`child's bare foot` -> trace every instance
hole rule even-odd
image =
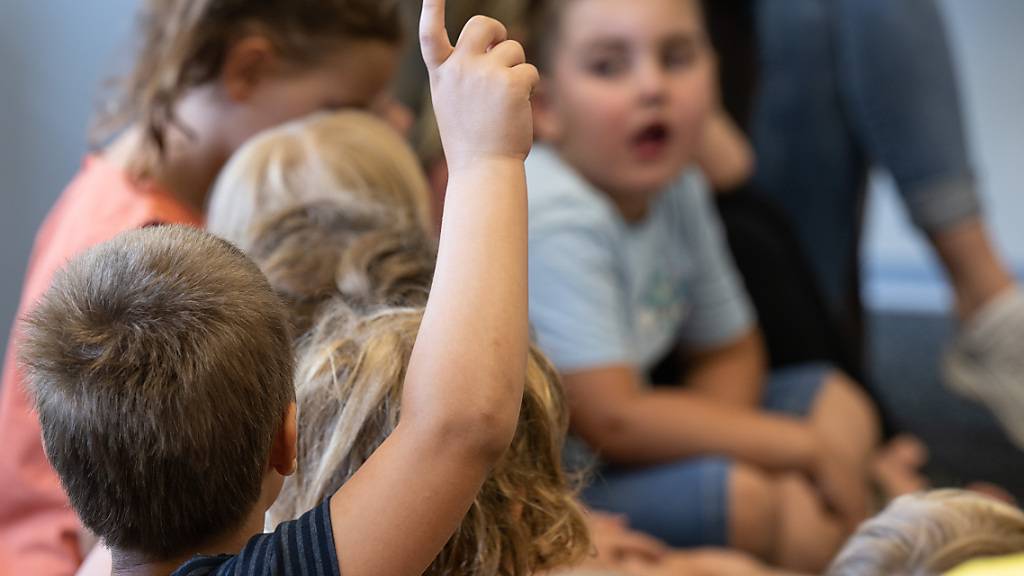
[[[1018,502],[1014,496],[1000,486],[986,482],[975,482],[966,486],[967,490],[983,495],[1001,502],[1009,504],[1013,506],[1018,506]]]
[[[928,482],[920,472],[928,457],[927,447],[913,436],[903,435],[895,438],[881,448],[874,458],[871,469],[873,479],[881,490],[882,495],[886,501],[891,500],[903,495],[926,490],[929,486]]]

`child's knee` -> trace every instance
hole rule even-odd
[[[742,464],[737,464],[732,468],[729,478],[729,529],[730,545],[738,549],[766,558],[770,556],[775,546],[774,538],[780,518],[779,495],[777,483],[770,475],[758,469]]]
[[[880,438],[881,422],[879,412],[873,401],[863,389],[863,387],[841,372],[833,371],[826,375],[818,398],[815,415],[821,418],[832,419],[840,417],[851,425],[857,428],[861,438],[871,438],[874,444]]]

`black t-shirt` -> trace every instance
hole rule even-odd
[[[237,556],[224,555],[213,557],[197,556],[176,570],[171,576],[338,576],[340,572],[333,536],[328,499],[321,505],[296,520],[281,524],[274,533],[254,536]]]

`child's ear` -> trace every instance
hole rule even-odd
[[[270,467],[283,476],[288,476],[294,473],[297,467],[297,412],[296,405],[293,401],[287,409],[278,432],[275,436],[270,456]]]
[[[552,143],[557,142],[561,136],[561,125],[551,91],[547,81],[542,79],[535,88],[531,99],[533,114],[534,132],[536,140]]]
[[[235,102],[239,102],[247,100],[264,79],[270,74],[275,60],[276,52],[272,43],[265,36],[257,35],[250,35],[242,38],[230,46],[224,60],[220,76],[220,81],[225,93],[229,99]]]

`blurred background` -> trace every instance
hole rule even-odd
[[[102,84],[130,60],[129,33],[137,0],[21,2],[0,2],[0,231],[0,342],[5,344],[18,301],[21,284],[35,232],[49,207],[76,171],[86,148],[89,119]],[[900,423],[945,449],[935,460],[938,475],[948,474],[953,482],[968,460],[988,461],[985,476],[1013,483],[1011,471],[1024,457],[1007,443],[983,409],[942,393],[938,386],[937,358],[953,331],[948,295],[941,271],[914,227],[910,225],[886,173],[873,176],[863,254],[865,277],[863,293],[869,311],[870,379],[889,412],[899,415]],[[990,225],[998,247],[1019,278],[1024,278],[1024,129],[1024,34],[1024,0],[940,0],[957,66],[969,138]],[[992,450],[988,457],[970,456],[979,445]],[[1017,478],[1017,494],[1024,494],[1024,479]]]

